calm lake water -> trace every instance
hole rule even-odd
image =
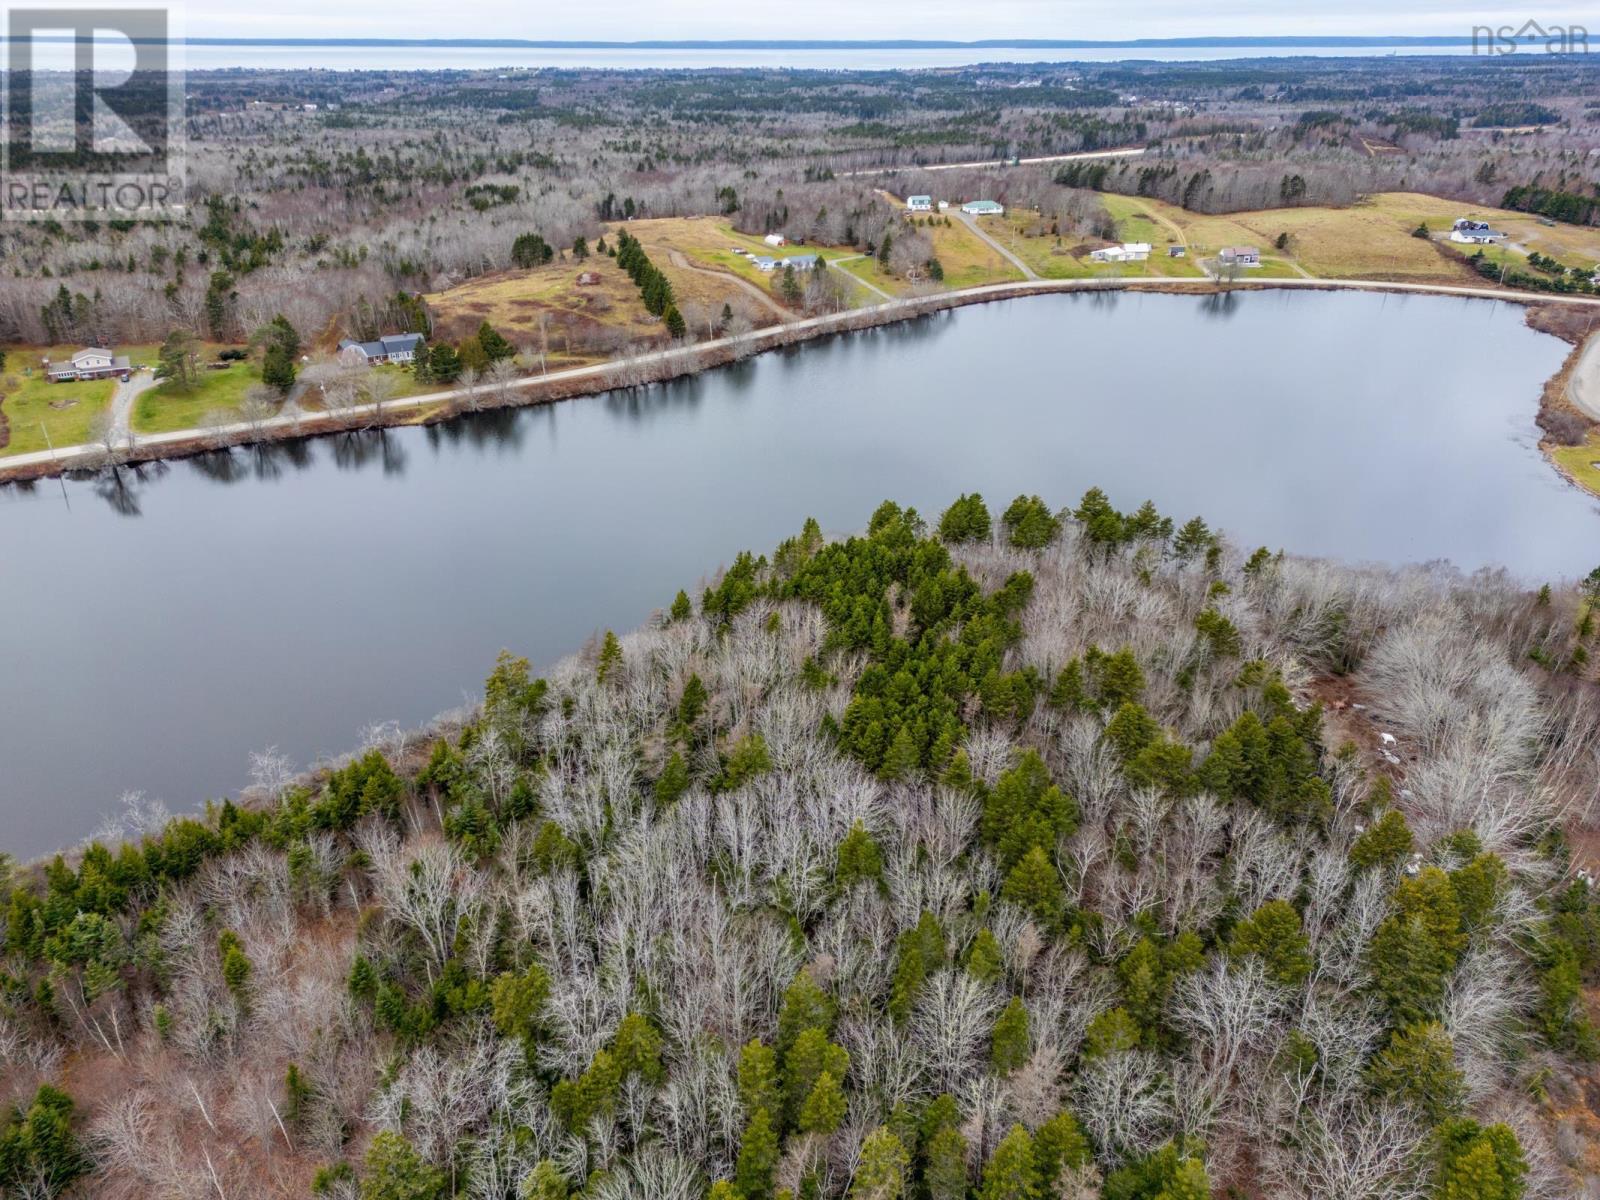
[[[994,506],[1025,490],[1066,506],[1096,483],[1124,508],[1150,498],[1179,521],[1200,513],[1245,544],[1395,563],[1447,558],[1467,569],[1503,563],[1532,582],[1585,573],[1600,560],[1600,510],[1540,460],[1532,423],[1542,382],[1558,368],[1567,346],[1524,326],[1520,307],[1479,300],[1366,293],[1262,293],[1211,299],[1155,295],[1046,296],[976,307],[901,326],[804,345],[679,383],[418,428],[177,462],[104,479],[0,489],[0,848],[27,855],[72,842],[95,828],[128,788],[184,809],[241,785],[248,752],[275,744],[300,764],[353,747],[364,724],[389,719],[413,726],[477,693],[497,651],[508,646],[545,667],[601,629],[629,629],[745,548],[769,550],[814,514],[828,531],[858,530],[886,496],[935,514],[962,490],[980,489]]]

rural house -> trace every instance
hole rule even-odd
[[[764,239],[765,244],[772,247],[781,247],[787,244],[787,238],[783,235],[774,233],[766,235]]]
[[[1487,224],[1470,222],[1465,224],[1459,222],[1449,235],[1452,242],[1477,245],[1490,244],[1504,237],[1503,233],[1490,229]]]
[[[960,210],[964,213],[976,216],[1003,215],[1004,209],[1002,205],[996,201],[984,199],[965,202]]]
[[[46,363],[46,376],[52,382],[63,382],[102,379],[114,376],[126,380],[131,369],[128,357],[114,355],[112,351],[101,348],[85,348],[74,353],[67,361],[56,364]]]
[[[932,196],[927,195],[914,195],[907,198],[907,209],[914,212],[931,212],[933,208]]]
[[[1150,243],[1136,242],[1096,249],[1090,253],[1091,260],[1097,262],[1115,262],[1144,261],[1148,260],[1152,248]]]
[[[820,256],[813,254],[802,254],[778,258],[759,256],[752,259],[753,264],[762,272],[770,272],[785,267],[792,267],[797,270],[814,268]]]
[[[340,361],[348,365],[374,365],[384,363],[410,363],[424,340],[422,334],[409,333],[385,335],[374,341],[359,342],[346,338],[339,343],[338,354]]]
[[[1259,248],[1254,246],[1234,246],[1221,249],[1218,256],[1220,262],[1226,266],[1237,266],[1249,268],[1255,268],[1261,266],[1261,260]]]

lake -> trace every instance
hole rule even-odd
[[[1098,484],[1123,508],[1148,498],[1180,521],[1199,513],[1246,545],[1398,563],[1447,558],[1466,569],[1503,563],[1530,582],[1584,574],[1600,561],[1600,510],[1540,459],[1533,421],[1543,381],[1559,367],[1568,347],[1525,326],[1518,306],[1482,300],[1344,292],[1263,292],[1203,298],[1135,293],[1043,296],[973,307],[906,324],[818,341],[672,384],[414,428],[183,460],[109,478],[0,489],[0,848],[28,856],[88,834],[130,788],[184,809],[240,786],[248,752],[275,745],[301,765],[351,749],[369,721],[415,725],[474,696],[502,646],[547,666],[600,630],[631,628],[746,547],[768,551],[812,514],[831,532],[859,530],[884,497],[936,514],[962,490],[981,490],[996,509],[1025,489],[1060,507]]]

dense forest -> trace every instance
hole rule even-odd
[[[301,330],[362,332],[396,292],[428,292],[514,265],[517,239],[535,235],[563,258],[580,237],[593,241],[607,222],[638,216],[726,215],[745,232],[804,231],[811,239],[872,250],[888,219],[873,189],[930,190],[923,166],[1142,146],[1140,160],[1059,177],[1049,164],[992,172],[945,171],[936,177],[942,194],[996,196],[1010,207],[1038,208],[1046,225],[1082,226],[1083,188],[1148,195],[1210,213],[1293,205],[1348,204],[1375,190],[1417,190],[1592,224],[1600,211],[1591,155],[1600,143],[1595,67],[1584,54],[1267,60],[1198,63],[1004,64],[916,71],[731,70],[201,71],[188,76],[187,221],[11,224],[0,234],[0,343],[157,341],[178,325],[218,341],[236,340],[282,312]],[[48,329],[42,314],[65,284],[71,319]]]
[[[726,1200],[1200,1200],[1211,1195],[1362,1200],[1540,1200],[1596,1194],[1596,1037],[1587,989],[1600,977],[1600,910],[1590,873],[1600,751],[1592,650],[1599,581],[1529,593],[1499,574],[1349,567],[1230,546],[1197,518],[1179,526],[1149,505],[1124,514],[1094,490],[1068,511],[1022,495],[999,513],[964,495],[935,521],[885,502],[862,535],[829,542],[813,521],[768,556],[741,555],[695,598],[683,591],[642,630],[606,634],[538,679],[525,660],[503,653],[469,718],[374,745],[309,779],[263,755],[249,795],[118,844],[0,871],[0,1191],[9,1197],[260,1197]]]

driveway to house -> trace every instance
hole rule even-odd
[[[1600,421],[1600,333],[1590,335],[1568,381],[1567,389],[1568,397],[1579,410],[1592,419]]]
[[[1028,281],[1037,281],[1041,278],[1028,264],[982,229],[975,217],[957,209],[956,214],[973,233],[1018,269]]]
[[[774,297],[752,282],[732,272],[696,265],[677,249],[669,249],[669,260],[675,267],[735,284],[766,308],[781,321],[787,323],[797,320],[797,315],[777,302]]]
[[[127,382],[118,381],[112,397],[110,411],[112,422],[110,436],[117,444],[127,444],[132,440],[131,413],[135,401],[140,394],[156,384],[154,371],[141,371],[132,372]]]

